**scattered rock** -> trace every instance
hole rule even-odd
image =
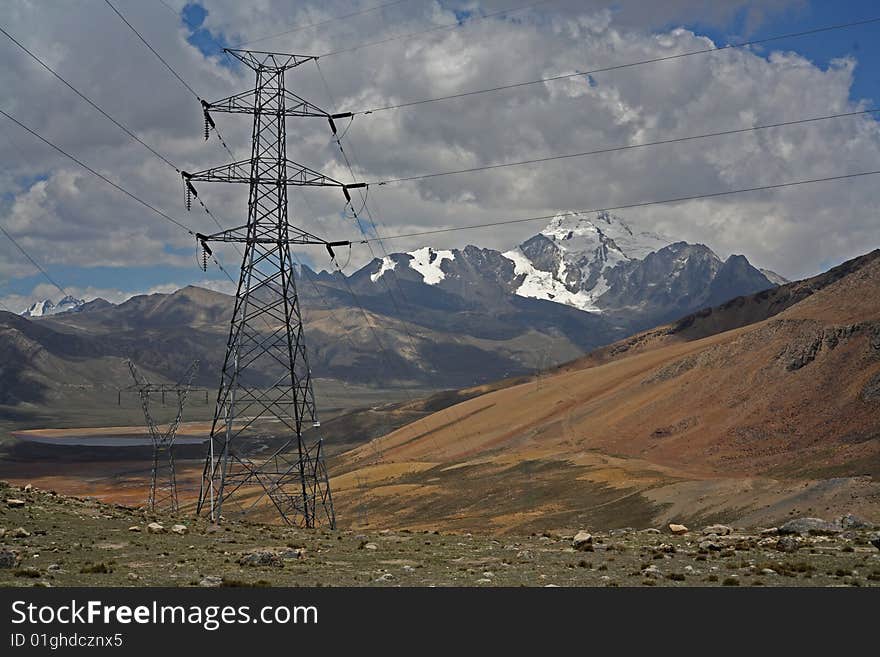
[[[880,535],[874,537],[870,540],[871,544],[879,550],[880,550]]]
[[[263,550],[250,553],[241,557],[238,563],[244,566],[265,567],[263,566],[279,567],[283,567],[283,561],[281,557],[275,553],[270,551]]]
[[[769,568],[764,568],[759,572],[763,575],[768,576],[772,576],[777,575],[777,571],[774,570]]]
[[[642,570],[642,574],[647,577],[654,578],[658,577],[662,574],[659,568],[652,564]]]
[[[860,529],[869,529],[873,526],[862,519],[857,517],[852,514],[846,514],[835,521],[843,530]]]
[[[50,564],[47,568],[48,571],[57,572],[61,571],[62,569],[61,565],[56,563],[52,563],[54,564]]]
[[[776,548],[778,551],[790,553],[795,552],[800,548],[800,542],[794,536],[783,536],[776,542]]]
[[[201,587],[216,588],[221,586],[223,581],[221,577],[209,575],[204,577],[200,580],[199,585]]]
[[[7,531],[5,527],[4,527],[0,527],[0,540],[1,540],[6,537]]]
[[[31,492],[33,490],[33,486],[32,484],[28,484],[24,486],[22,490],[27,493],[27,492]]]
[[[676,535],[681,535],[686,533],[690,530],[687,527],[681,524],[670,523],[668,526],[670,532]]]
[[[491,584],[493,580],[486,578],[483,578],[476,580],[477,585],[478,584]]]
[[[376,580],[379,581],[390,581],[395,579],[393,574],[391,573],[384,573]]]
[[[180,535],[184,535],[188,533],[188,529],[187,526],[180,524],[176,524],[171,527],[171,532]]]
[[[285,551],[280,555],[282,559],[306,559],[306,548],[298,548]]]
[[[644,534],[658,534],[662,533],[658,529],[654,528],[648,528],[641,530],[640,534],[641,533]]]
[[[7,506],[11,508],[20,508],[25,506],[26,504],[25,500],[18,499],[14,498],[7,498],[6,501]]]
[[[778,528],[779,535],[790,535],[797,534],[801,535],[810,534],[825,534],[827,535],[840,533],[842,529],[838,523],[829,522],[819,518],[810,518],[806,517],[793,519],[785,523]]]
[[[157,534],[165,532],[165,527],[161,524],[157,522],[152,522],[147,525],[147,531],[152,534]]]
[[[27,538],[31,536],[31,533],[22,527],[18,527],[10,532],[9,535],[13,538]]]
[[[10,550],[0,550],[0,568],[4,569],[8,569],[13,568],[17,565],[18,559],[16,553]]]
[[[128,528],[128,531],[133,532],[141,532],[141,527],[139,526],[132,526]]]
[[[585,531],[579,531],[574,537],[572,541],[572,545],[575,549],[587,551],[592,549],[593,538],[591,534]]]
[[[719,551],[723,549],[723,546],[720,544],[710,540],[706,540],[699,543],[699,547],[701,550],[712,551]]]
[[[703,535],[709,535],[714,534],[718,536],[724,536],[728,535],[732,533],[732,528],[728,526],[720,524],[716,524],[705,527],[702,531]]]
[[[379,548],[378,547],[375,543],[369,542],[363,545],[363,549],[370,550],[376,550]]]
[[[138,580],[140,576],[133,572],[128,572],[127,576],[129,580]]]
[[[773,536],[778,535],[779,531],[775,526],[770,528],[763,529],[758,533],[762,536]]]

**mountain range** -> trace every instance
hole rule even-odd
[[[880,522],[880,276],[880,249],[814,277],[734,299],[618,341],[528,381],[519,380],[464,399],[341,455],[335,464],[334,499],[351,516],[368,514],[372,521],[411,528],[512,532],[584,527],[632,527],[723,522],[743,526],[778,523],[797,515],[825,517],[848,512]]]
[[[570,360],[639,331],[736,297],[775,287],[772,272],[764,273],[738,254],[722,260],[707,246],[676,241],[651,233],[635,231],[618,217],[602,212],[595,216],[560,216],[534,236],[508,252],[471,246],[448,250],[425,248],[375,259],[348,276],[300,267],[297,272],[312,369],[318,377],[385,386],[418,384],[436,389],[467,386],[529,373]],[[224,354],[232,297],[189,286],[171,294],[140,295],[115,306],[101,299],[86,303],[45,304],[20,318],[0,312],[0,404],[48,404],[62,396],[100,395],[128,379],[122,361],[130,357],[156,380],[176,380],[194,358],[202,361],[199,384],[213,386]]]

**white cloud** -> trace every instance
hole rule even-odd
[[[823,70],[793,52],[728,51],[593,75],[593,86],[575,79],[358,117],[345,139],[363,180],[375,180],[856,110],[863,106],[849,99],[856,61],[842,59]],[[880,130],[873,119],[861,117],[601,156],[371,188],[369,202],[384,235],[832,175],[873,168],[880,152]],[[623,2],[615,13],[604,10],[605,2],[562,2],[515,14],[517,21],[490,20],[321,59],[336,104],[334,108],[314,65],[306,64],[288,75],[293,91],[329,109],[354,110],[621,63],[707,47],[706,37],[674,27],[701,10],[704,23],[721,24],[746,9],[754,26],[766,13],[800,7],[801,2],[774,2],[677,0],[663,3]],[[2,127],[16,145],[1,136],[0,220],[42,263],[71,265],[189,265],[193,258],[165,248],[190,249],[192,238],[78,168],[3,119]],[[204,145],[198,104],[107,7],[99,3],[54,5],[8,2],[6,27],[99,103],[180,166],[192,172],[229,159],[214,140]],[[830,261],[838,261],[877,246],[876,182],[857,180],[621,213],[640,227],[707,244],[723,255],[736,252],[790,277],[811,274]],[[0,88],[12,90],[1,106],[151,203],[203,233],[217,228],[198,207],[186,214],[178,175],[93,111],[7,41],[1,41]],[[121,2],[120,9],[201,95],[216,100],[252,85],[248,71],[230,71],[185,42],[186,31],[160,3]],[[454,21],[452,12],[435,2],[411,3],[256,44],[254,48],[320,53]],[[207,27],[239,39],[254,38],[343,13],[371,3],[336,0],[305,2],[208,0]],[[289,157],[348,181],[348,176],[320,119],[290,121]],[[358,235],[351,222],[339,217],[340,194],[308,191],[309,203],[294,192],[290,217],[304,228],[337,240]],[[469,242],[504,250],[538,230],[536,224],[387,242],[388,250],[460,247]],[[204,184],[199,192],[228,227],[244,223],[246,195],[241,187]],[[217,115],[224,136],[241,158],[247,152],[250,128],[243,116]],[[31,275],[33,270],[5,240],[0,240],[0,277]],[[370,251],[356,246],[352,266],[363,263]],[[480,2],[488,12],[510,5],[503,2]],[[237,257],[226,250],[227,265]]]

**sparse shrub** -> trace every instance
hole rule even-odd
[[[642,585],[647,586],[654,586],[656,585],[653,579],[646,579],[642,581]]]
[[[706,582],[717,582],[718,580],[718,576],[714,574],[709,574],[705,579]]]
[[[740,582],[738,578],[728,577],[723,580],[722,585],[725,586],[739,586]]]
[[[673,581],[685,581],[686,579],[685,575],[680,573],[671,573],[667,575],[667,578]]]
[[[108,574],[113,572],[111,568],[103,562],[95,564],[89,564],[85,565],[80,569],[80,573],[85,574]]]
[[[13,573],[15,577],[34,578],[40,577],[40,572],[36,569],[29,567],[24,568],[16,569]]]

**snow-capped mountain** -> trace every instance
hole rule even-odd
[[[75,311],[85,304],[84,300],[68,295],[62,298],[57,304],[48,299],[34,303],[25,311],[21,315],[25,317],[41,317],[58,314],[71,311]]]
[[[595,314],[608,314],[640,325],[649,326],[740,295],[750,294],[777,285],[777,281],[755,268],[742,256],[732,256],[725,262],[705,245],[682,242],[650,232],[636,231],[618,216],[604,212],[594,215],[559,215],[538,233],[515,248],[504,252],[470,246],[460,250],[437,250],[427,247],[408,253],[396,253],[374,261],[350,277],[366,294],[377,294],[389,287],[384,277],[392,275],[411,284],[420,283],[457,296],[470,306],[492,308],[509,296],[551,302]]]
[[[643,259],[649,254],[670,244],[673,240],[648,232],[635,232],[619,218],[604,211],[593,218],[579,215],[561,215],[553,219],[545,229],[516,248],[503,254],[514,262],[516,277],[523,277],[516,290],[517,295],[562,303],[590,312],[602,312],[596,300],[610,288],[605,273],[622,263]]]

